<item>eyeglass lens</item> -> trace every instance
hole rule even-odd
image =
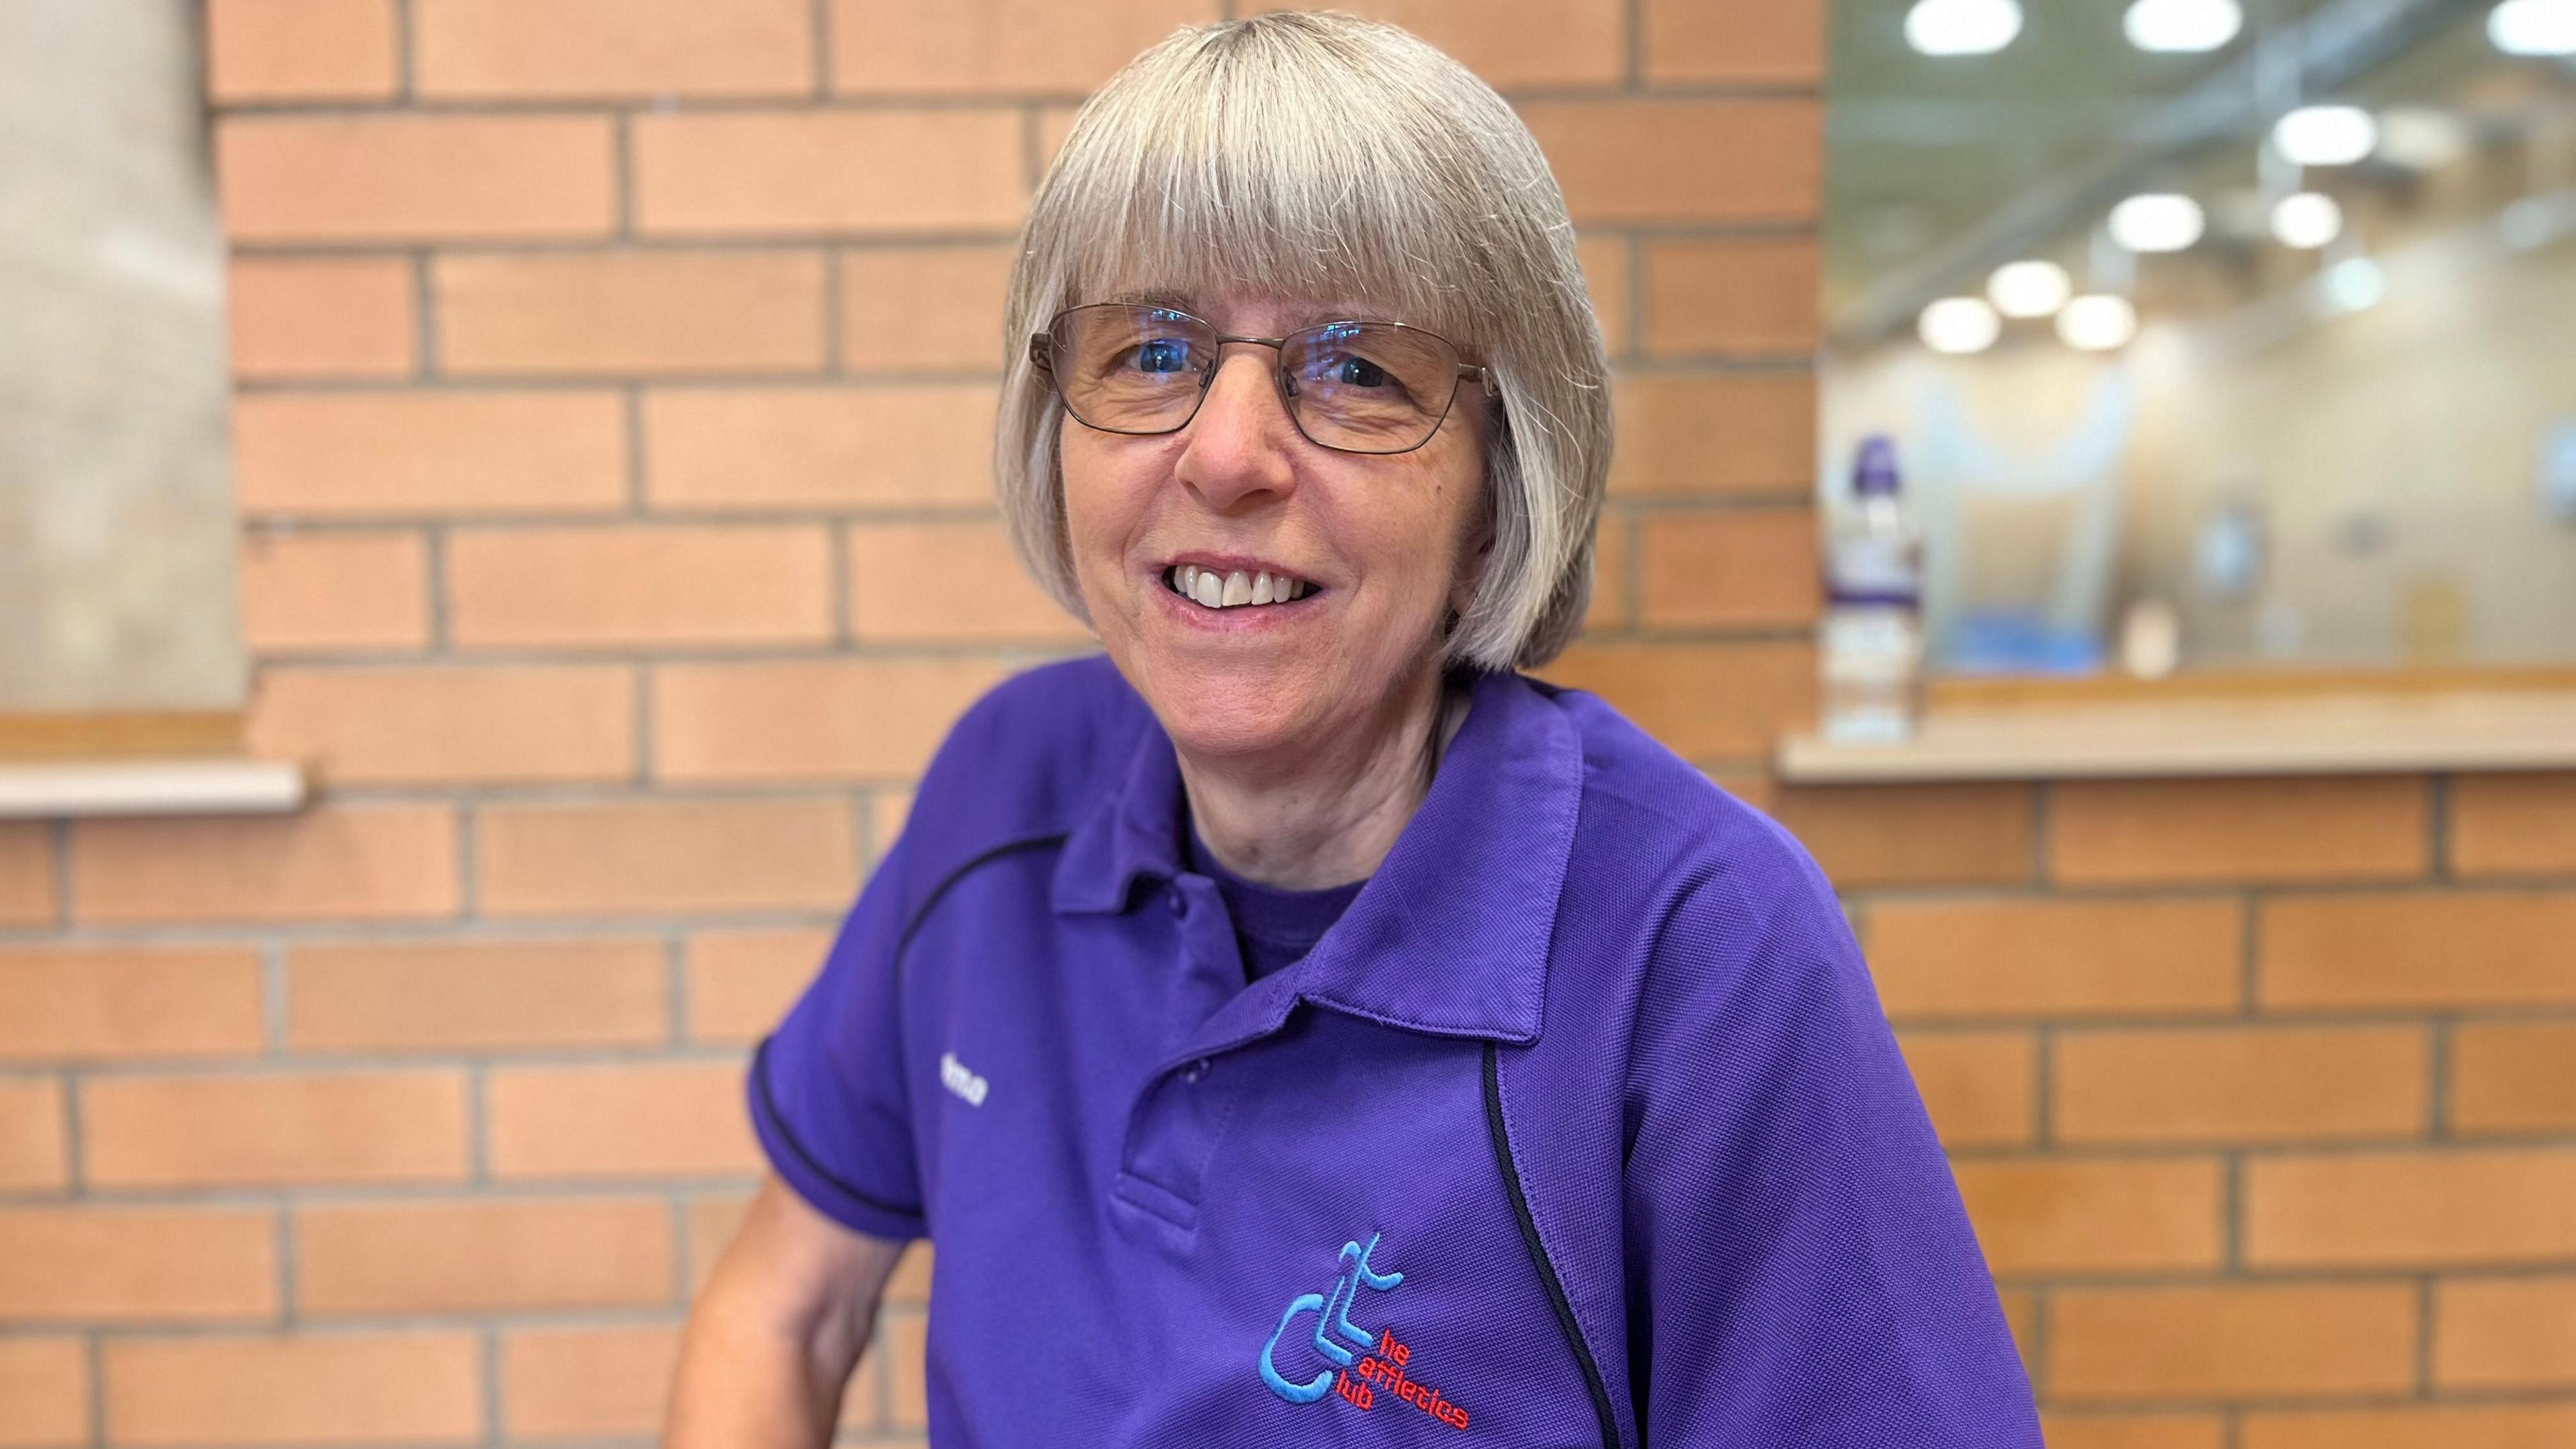
[[[1460,356],[1447,341],[1418,329],[1378,322],[1335,322],[1293,334],[1280,345],[1290,415],[1306,438],[1326,447],[1366,453],[1404,452],[1426,443],[1443,419],[1459,381]],[[1177,430],[1194,416],[1219,357],[1218,331],[1197,317],[1164,308],[1100,303],[1068,311],[1050,328],[1057,385],[1069,409],[1086,425],[1108,431],[1147,434]]]

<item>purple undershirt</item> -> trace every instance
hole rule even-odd
[[[1319,890],[1286,890],[1241,878],[1218,863],[1192,825],[1188,833],[1189,853],[1188,868],[1213,880],[1226,906],[1246,968],[1247,980],[1257,980],[1302,958],[1319,941],[1362,891],[1366,879]]]

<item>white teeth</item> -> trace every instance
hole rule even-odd
[[[1304,596],[1310,589],[1304,581],[1263,571],[1221,571],[1183,563],[1172,567],[1166,578],[1172,590],[1210,609],[1284,603]]]

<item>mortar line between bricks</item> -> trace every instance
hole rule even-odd
[[[632,784],[640,791],[652,789],[656,785],[655,716],[655,696],[650,671],[639,664],[628,667],[627,674],[631,696],[630,726],[634,735]]]
[[[2260,888],[2249,888],[2235,893],[2239,912],[2237,939],[2238,1014],[2252,1019],[2261,1015],[2260,922],[2266,895]]]
[[[2053,1326],[2054,1295],[2046,1286],[2030,1288],[2032,1299],[2031,1334],[2029,1375],[2034,1397],[2044,1402],[2048,1397],[2049,1344]]]
[[[2243,1416],[2240,1410],[2230,1407],[2222,1410],[2220,1415],[2221,1437],[2221,1449],[2242,1449],[2243,1439]]]
[[[2415,1363],[2416,1395],[2429,1400],[2435,1397],[2436,1276],[2428,1272],[2417,1280]]]
[[[1624,0],[1621,10],[1621,89],[1631,94],[1640,93],[1645,89],[1645,71],[1644,0]]]
[[[468,1063],[464,1071],[465,1114],[467,1160],[467,1185],[476,1189],[488,1187],[492,1181],[488,1121],[489,1096],[486,1063],[477,1059]]]
[[[87,1200],[91,1195],[87,1185],[88,1171],[84,1139],[84,1107],[80,1072],[67,1068],[57,1074],[62,1097],[62,1124],[65,1135],[65,1161],[66,1181],[64,1197],[75,1202]]]
[[[2242,1274],[2245,1268],[2243,1247],[2244,1187],[2244,1153],[2240,1150],[2229,1150],[2222,1158],[2220,1205],[2221,1272],[2230,1277]]]
[[[418,96],[415,0],[393,0],[393,10],[396,74],[396,106],[407,108],[416,102]],[[238,111],[254,108],[236,107],[231,109]]]
[[[2448,885],[2454,879],[2449,844],[2453,812],[2453,776],[2446,773],[2429,776],[2427,783],[2427,873],[2429,881]]]
[[[807,19],[809,40],[812,47],[811,99],[818,104],[826,102],[832,97],[833,31],[830,0],[810,0]]]
[[[1044,106],[1029,103],[1021,108],[1019,141],[1023,189],[1033,195],[1042,178],[1049,158],[1043,150],[1043,126]]]
[[[455,801],[452,818],[456,835],[455,867],[457,871],[456,906],[455,915],[458,920],[472,920],[478,915],[478,842],[479,816],[473,801],[460,799]]]
[[[690,1014],[691,1004],[687,976],[687,933],[668,929],[662,939],[665,995],[665,1009],[667,1013],[666,1039],[661,1048],[664,1052],[695,1045]]]
[[[2055,810],[2055,781],[2040,780],[2030,783],[2030,853],[2027,866],[2029,880],[2037,889],[2048,890],[2053,884],[2048,867],[2050,847],[2053,834],[2052,823]]]
[[[432,252],[428,247],[412,247],[403,253],[410,262],[411,300],[415,327],[414,367],[409,377],[370,379],[385,390],[408,390],[438,383],[441,373],[435,269]],[[267,390],[263,383],[236,379],[234,386],[236,393],[253,394]]]
[[[500,1358],[500,1335],[498,1329],[487,1323],[477,1333],[477,1375],[481,1401],[480,1414],[483,1430],[483,1443],[491,1446],[503,1444],[502,1373]]]
[[[2053,1149],[2056,1136],[2054,1089],[2057,1024],[2049,1022],[2040,1025],[2034,1032],[2034,1059],[2032,1075],[2034,1096],[2033,1146],[2042,1150]]]
[[[838,379],[847,375],[845,327],[844,268],[841,249],[828,245],[823,249],[819,321],[822,330],[820,354],[823,360],[823,372]]]
[[[59,817],[48,824],[48,848],[54,870],[53,919],[43,930],[71,930],[75,924],[75,858],[72,846],[72,820]]]
[[[288,1035],[288,973],[283,944],[270,938],[259,945],[263,1049],[269,1057],[282,1057],[290,1051]]]
[[[1646,340],[1649,322],[1647,249],[1645,237],[1633,228],[1621,233],[1621,244],[1626,275],[1626,293],[1623,299],[1625,345],[1616,359],[1614,371],[1634,369],[1639,363],[1647,361]]]
[[[686,1196],[682,1191],[674,1190],[664,1195],[664,1200],[671,1245],[669,1272],[672,1304],[685,1312],[691,1300],[690,1265],[691,1251]]]
[[[299,1287],[297,1271],[297,1237],[295,1229],[295,1214],[283,1200],[273,1202],[274,1220],[273,1248],[277,1256],[278,1328],[291,1333],[301,1325],[302,1317],[299,1305]]]
[[[2428,1057],[2429,1080],[2427,1091],[2427,1137],[2436,1142],[2447,1142],[2453,1139],[2453,1105],[2451,1101],[2454,1051],[2453,1030],[2456,1019],[2445,1013],[2431,1018]],[[2517,1013],[2515,1021],[2532,1021],[2546,1018],[2530,1013]]]
[[[423,550],[424,617],[428,636],[424,654],[429,658],[442,659],[449,655],[451,645],[451,627],[448,608],[449,576],[447,544],[449,525],[433,521],[420,527]]]

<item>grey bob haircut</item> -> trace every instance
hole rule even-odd
[[[1492,408],[1484,497],[1487,546],[1475,598],[1446,639],[1444,664],[1497,669],[1538,666],[1561,652],[1583,622],[1612,437],[1606,359],[1561,194],[1532,135],[1496,92],[1452,59],[1399,28],[1338,13],[1283,12],[1181,30],[1129,63],[1085,104],[1035,196],[1008,292],[1005,369],[996,444],[998,490],[1015,546],[1030,572],[1063,607],[1087,619],[1069,557],[1058,449],[1062,404],[1032,364],[1026,341],[1067,307],[1151,291],[1203,296],[1224,291],[1347,302],[1444,334],[1492,372],[1496,396],[1490,404],[1469,384],[1456,406]]]

